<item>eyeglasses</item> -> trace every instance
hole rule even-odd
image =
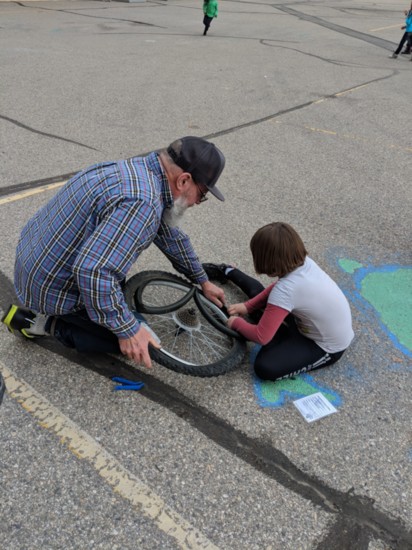
[[[202,203],[208,200],[208,197],[206,196],[207,192],[208,191],[204,192],[200,186],[200,185],[195,182],[194,182],[198,189],[200,193],[200,196],[199,203]]]

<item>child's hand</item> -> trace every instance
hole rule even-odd
[[[239,303],[237,304],[232,304],[227,307],[228,313],[232,316],[237,316],[235,315],[242,316],[246,316],[248,312],[244,303]]]
[[[228,318],[227,323],[228,328],[232,328],[232,325],[235,319],[236,321],[237,317],[238,316],[232,316]]]

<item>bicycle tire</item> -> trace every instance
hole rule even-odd
[[[188,281],[176,275],[161,271],[144,271],[127,280],[124,291],[126,303],[130,309],[139,313],[148,325],[160,338],[162,347],[158,349],[149,346],[150,357],[159,364],[178,373],[200,377],[210,377],[222,375],[236,368],[243,360],[246,350],[246,341],[226,335],[221,329],[226,314],[217,308],[215,314],[221,316],[222,320],[218,327],[211,324],[198,307],[194,297],[195,290],[187,301],[188,289],[196,289]],[[148,302],[162,299],[161,292],[167,297],[167,303],[161,305]],[[169,291],[184,295],[184,299],[181,300],[169,295]],[[143,308],[147,312],[138,311]]]
[[[216,316],[213,312],[216,312],[217,306],[214,304],[204,296],[203,292],[196,288],[194,298],[199,309],[204,316],[208,321],[211,324],[216,328],[225,334],[234,338],[242,339],[242,336],[236,331],[229,328],[223,321],[219,321],[219,317]],[[230,317],[224,305],[223,308],[219,308],[224,314],[226,318]],[[211,314],[210,310],[212,310]]]
[[[136,308],[140,313],[165,314],[184,306],[192,297],[195,291],[195,287],[182,279],[177,283],[182,287],[187,287],[187,293],[180,298],[170,304],[162,306],[150,306],[144,303],[143,295],[146,287],[151,284],[169,284],[162,274],[163,272],[152,272],[159,274],[152,277],[142,277],[142,281],[139,285],[135,293],[134,298]]]

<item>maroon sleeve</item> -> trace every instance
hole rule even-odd
[[[258,309],[265,309],[268,297],[273,287],[277,282],[271,284],[260,293],[253,298],[246,301],[244,305],[245,305],[248,312],[254,311]]]
[[[283,321],[290,312],[276,305],[268,304],[265,309],[263,314],[258,324],[254,325],[239,317],[234,320],[231,325],[231,328],[237,331],[241,334],[248,340],[255,342],[262,345],[265,345],[271,341]]]

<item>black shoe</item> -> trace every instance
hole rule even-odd
[[[6,326],[10,332],[14,333],[15,331],[19,332],[24,336],[28,338],[34,338],[34,334],[30,334],[29,328],[33,325],[36,314],[27,309],[21,308],[15,305],[11,305],[6,313],[1,320]]]
[[[232,267],[226,264],[203,263],[202,265],[209,279],[222,283],[227,282],[227,278],[225,272],[227,268]]]
[[[403,54],[407,55],[411,54],[411,51],[409,50],[405,50],[400,53]]]

